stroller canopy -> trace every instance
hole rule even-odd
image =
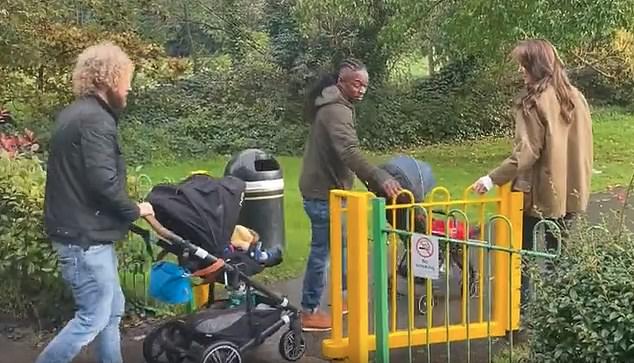
[[[195,174],[178,184],[164,184],[158,185],[151,190],[147,199],[153,206],[157,220],[164,226],[188,241],[197,245],[213,255],[221,256],[230,242],[231,235],[237,223],[239,216],[245,189],[245,183],[240,179],[230,176],[218,179],[202,174]]]
[[[417,203],[422,202],[427,194],[435,187],[436,181],[429,164],[409,156],[399,155],[378,166],[399,182],[403,189],[410,191]],[[396,212],[396,219],[394,222],[392,212],[386,209],[386,216],[388,223],[393,224],[393,227],[402,230],[409,230],[410,228],[408,221],[410,220],[409,215],[410,210],[406,209],[398,209]],[[381,186],[370,184],[368,189],[379,197],[386,198],[388,203],[391,203],[391,199],[388,200]],[[418,225],[421,222],[417,221],[417,230],[424,230],[424,226]],[[417,208],[412,211],[417,215],[420,213],[420,209]],[[406,238],[402,235],[401,238]]]
[[[398,156],[379,166],[381,168],[387,172],[399,182],[403,188],[412,192],[416,202],[422,202],[425,197],[436,185],[436,181],[432,172],[430,165],[424,162],[408,156]],[[384,194],[380,189],[376,191],[381,195]]]

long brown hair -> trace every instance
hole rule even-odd
[[[546,40],[538,39],[528,39],[520,42],[511,53],[511,57],[521,65],[529,74],[531,79],[529,84],[527,84],[527,94],[523,97],[522,102],[525,112],[536,105],[536,101],[544,90],[549,86],[553,86],[555,90],[557,98],[561,106],[561,114],[565,121],[571,123],[573,118],[572,115],[575,107],[572,99],[573,95],[573,89],[566,72],[563,64],[556,50],[552,44]]]

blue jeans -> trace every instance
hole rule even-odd
[[[35,363],[70,363],[83,347],[96,339],[97,344],[98,362],[103,363],[122,363],[119,326],[121,318],[124,312],[125,302],[117,271],[117,258],[113,244],[95,245],[84,251],[80,246],[64,244],[52,243],[58,255],[62,276],[66,283],[71,288],[77,309],[74,317],[47,346],[37,359]]]
[[[311,241],[310,252],[303,282],[302,300],[301,304],[303,309],[313,311],[319,307],[325,285],[326,273],[329,264],[330,250],[330,218],[328,201],[320,200],[304,200],[304,208],[310,220],[311,226]],[[347,285],[346,270],[347,266],[346,259],[346,248],[345,225],[342,221],[342,249],[343,264],[342,268],[343,290],[347,291]]]

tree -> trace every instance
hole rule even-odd
[[[436,19],[439,23],[438,41],[442,44],[440,48],[444,56],[453,57],[472,55],[498,63],[504,61],[508,53],[518,40],[526,38],[547,38],[565,55],[569,56],[574,49],[592,48],[611,38],[618,28],[631,29],[634,24],[634,0],[618,0],[607,2],[588,0],[532,0],[518,1],[496,0],[467,0],[465,1],[448,1],[444,9],[444,14]]]
[[[373,78],[380,80],[385,75],[387,60],[390,56],[386,43],[381,37],[382,31],[390,20],[395,20],[390,14],[396,15],[394,7],[382,0],[363,1],[359,0],[330,0],[320,1],[298,0],[295,7],[295,13],[300,22],[302,34],[309,39],[310,48],[315,50],[315,55],[319,58],[327,59],[333,67],[346,57],[353,56],[360,58],[366,63]]]
[[[126,50],[137,65],[137,69],[152,72],[165,65],[161,47],[142,39],[137,32],[138,19],[129,8],[135,6],[140,9],[144,4],[143,0],[128,2],[116,1],[120,6],[112,6],[112,1],[79,1],[71,2],[56,0],[41,2],[33,0],[8,0],[0,4],[0,72],[3,82],[0,92],[0,105],[10,102],[14,105],[24,106],[24,113],[30,113],[26,118],[46,120],[51,110],[68,101],[70,97],[70,70],[78,53],[88,46],[106,40],[114,42]]]

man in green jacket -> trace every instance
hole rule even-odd
[[[303,319],[304,331],[326,331],[331,329],[331,319],[329,315],[318,311],[325,283],[325,273],[329,257],[329,191],[335,189],[351,190],[355,174],[366,185],[380,186],[390,198],[398,193],[401,188],[398,182],[383,170],[369,163],[361,152],[355,126],[355,116],[354,103],[362,100],[368,87],[368,73],[365,65],[358,60],[350,59],[342,63],[336,74],[323,77],[307,98],[306,116],[312,122],[303,160],[303,166],[300,178],[300,190],[303,198],[305,210],[311,222],[312,235],[310,253],[304,279],[302,297],[302,307],[305,312]],[[345,252],[344,255],[344,290],[346,290],[345,265]]]

